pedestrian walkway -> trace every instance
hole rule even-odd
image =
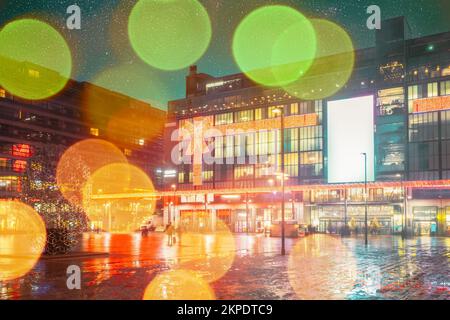
[[[231,254],[233,259],[226,269],[222,277],[211,284],[218,299],[410,299],[450,299],[450,238],[419,238],[402,241],[400,237],[382,236],[371,237],[367,249],[361,238],[343,238],[324,235],[316,235],[296,240],[287,239],[287,256],[280,256],[280,239],[253,235],[233,235],[234,244],[220,245],[226,263],[230,262],[228,258]],[[217,246],[212,246],[211,235],[195,235],[204,238],[201,245],[208,249],[205,254],[195,249],[197,245],[181,240],[172,247],[167,247],[167,240],[163,234],[152,234],[143,239],[139,234],[130,236],[126,235],[86,234],[79,249],[86,252],[109,252],[109,255],[74,257],[70,259],[42,259],[28,275],[21,279],[0,284],[0,299],[141,299],[146,287],[157,274],[177,267],[181,263],[193,261],[206,272],[216,257]],[[82,290],[68,290],[66,285],[68,265],[79,265],[82,271]]]

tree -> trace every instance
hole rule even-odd
[[[45,253],[50,255],[61,254],[65,254],[74,248],[77,244],[83,231],[86,231],[87,221],[86,216],[80,206],[73,205],[67,201],[61,193],[56,182],[56,168],[58,161],[64,150],[62,146],[49,144],[44,147],[36,148],[35,154],[29,161],[23,181],[22,188],[22,201],[33,207],[42,217],[46,225],[47,231],[47,241]]]

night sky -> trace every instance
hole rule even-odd
[[[64,34],[73,52],[74,64],[73,79],[97,83],[99,74],[111,68],[118,68],[123,71],[112,73],[109,83],[110,88],[141,99],[146,100],[165,110],[168,100],[183,98],[185,90],[185,77],[187,70],[172,72],[160,71],[144,64],[132,51],[128,41],[127,30],[128,15],[136,0],[0,0],[0,27],[9,21],[22,17],[33,17],[49,22]],[[271,4],[285,4],[296,8],[309,17],[325,18],[337,22],[349,32],[357,49],[373,45],[375,31],[371,31],[366,28],[366,8],[374,3],[381,7],[383,19],[398,16],[406,16],[412,30],[412,36],[417,37],[440,32],[450,31],[450,0],[280,0],[276,1],[264,0],[201,0],[209,13],[213,28],[213,38],[209,49],[198,63],[199,71],[218,76],[239,72],[231,53],[231,42],[234,30],[242,19],[255,8]],[[66,9],[71,4],[80,5],[82,12],[82,30],[67,30],[65,26],[67,16]]]

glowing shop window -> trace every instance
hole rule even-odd
[[[4,89],[0,89],[0,98],[6,98],[6,91]]]

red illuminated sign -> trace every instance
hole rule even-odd
[[[14,172],[23,173],[26,171],[27,165],[27,161],[23,160],[15,160],[13,164],[13,170]]]
[[[17,144],[12,146],[12,155],[16,157],[30,158],[33,154],[31,146],[27,144]]]

